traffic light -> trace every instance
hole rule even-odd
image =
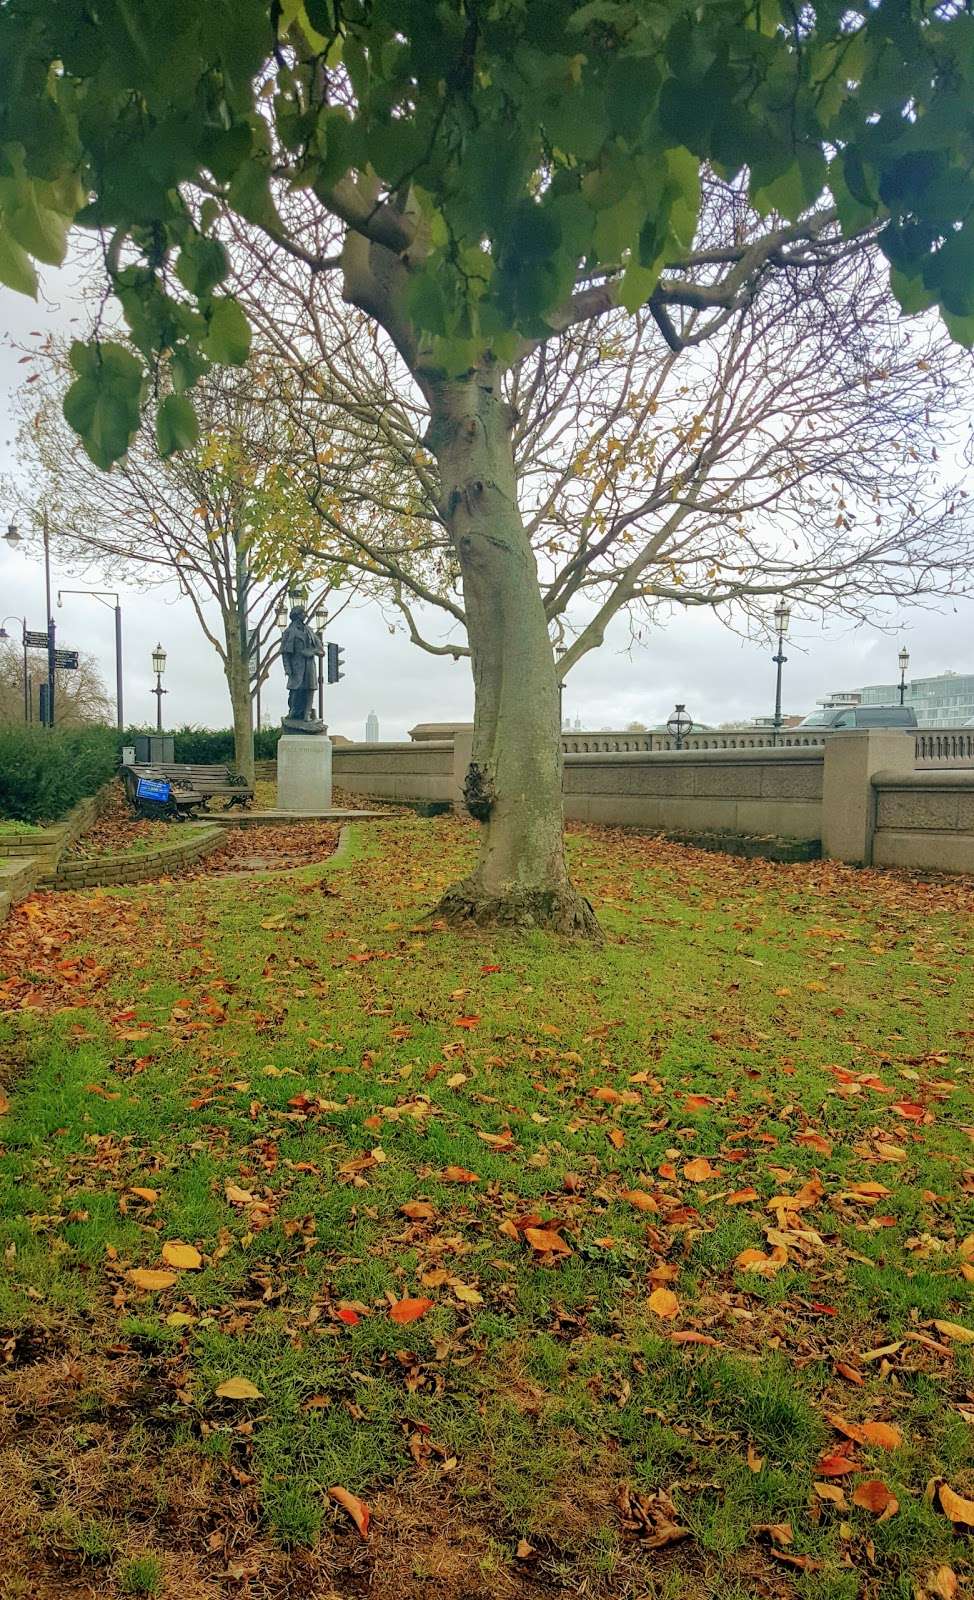
[[[336,684],[344,675],[343,667],[344,651],[339,645],[329,642],[326,647],[327,655],[327,683]]]

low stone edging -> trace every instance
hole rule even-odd
[[[107,799],[110,785],[105,785],[93,795],[77,803],[62,821],[44,828],[5,835],[0,846],[0,857],[13,858],[0,868],[0,923],[4,920],[12,905],[25,898],[37,886],[49,887],[54,883],[64,851],[86,831],[98,817]]]
[[[54,876],[44,881],[45,886],[65,890],[123,885],[160,877],[177,868],[190,864],[211,852],[224,839],[224,832],[218,825],[212,824],[191,839],[162,845],[150,850],[83,860],[74,860],[60,866]]]

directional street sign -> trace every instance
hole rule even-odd
[[[36,631],[26,631],[24,637],[24,643],[27,648],[40,649],[46,650],[48,647],[48,636],[46,632]]]
[[[56,668],[73,670],[79,668],[79,655],[78,651],[58,649],[53,652],[53,663]]]

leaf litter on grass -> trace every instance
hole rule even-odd
[[[549,1592],[630,1593],[667,1571],[673,1595],[789,1594],[803,1572],[841,1596],[865,1582],[880,1600],[969,1573],[962,1512],[974,1490],[967,1443],[974,1410],[969,1325],[972,1216],[970,883],[730,860],[623,834],[576,830],[575,874],[600,903],[609,943],[603,952],[508,936],[455,937],[421,917],[468,850],[472,833],[451,821],[382,822],[336,879],[196,881],[123,894],[37,896],[0,933],[0,992],[7,1002],[6,1273],[0,1304],[11,1391],[21,1421],[13,1442],[21,1519],[43,1484],[66,1513],[79,1498],[79,1478],[62,1446],[67,1368],[68,1413],[81,1422],[109,1368],[130,1374],[114,1398],[94,1482],[130,1537],[145,1515],[117,1487],[135,1471],[160,1484],[183,1472],[156,1542],[179,1547],[187,1596],[253,1581],[282,1596],[296,1573],[374,1595]],[[372,1516],[363,1539],[338,1491]],[[42,1559],[73,1582],[60,1544]]]

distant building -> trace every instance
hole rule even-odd
[[[839,709],[859,705],[862,701],[862,690],[836,691],[817,702],[818,706],[826,710]]]
[[[935,676],[908,680],[905,689],[904,704],[914,710],[920,728],[960,727],[974,717],[974,674],[964,674],[948,671]],[[900,704],[900,686],[898,682],[865,686],[861,690],[837,692],[818,704],[827,709],[850,705],[879,706]]]
[[[377,716],[374,710],[369,712],[366,722],[365,739],[365,743],[374,743],[379,742],[379,724]]]

